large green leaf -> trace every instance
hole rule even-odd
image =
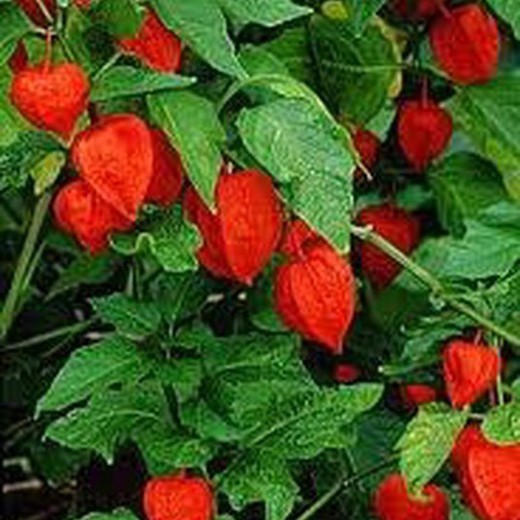
[[[199,0],[186,2],[185,0],[152,0],[151,4],[167,27],[174,32],[199,55],[219,71],[234,76],[243,76],[244,72],[235,54],[234,45],[227,33],[225,17],[218,3],[214,0]]]
[[[95,80],[91,92],[91,100],[97,102],[120,97],[141,95],[161,91],[178,89],[187,87],[191,85],[196,81],[195,78],[191,78],[180,76],[173,74],[165,74],[145,69],[139,69],[128,66],[117,66],[111,68]]]
[[[493,80],[483,85],[472,86],[460,89],[457,95],[448,102],[448,108],[452,113],[457,124],[461,126],[483,154],[493,160],[504,176],[504,181],[509,192],[516,200],[520,200],[520,130],[517,123],[520,116],[520,105],[517,101],[520,97],[520,74],[515,72],[498,76]]]
[[[167,400],[160,385],[155,382],[150,382],[127,386],[117,390],[108,390],[94,395],[86,407],[77,409],[53,423],[47,428],[46,437],[72,449],[90,449],[103,456],[108,463],[112,463],[118,447],[128,441],[134,441],[142,452],[150,472],[155,473],[164,473],[181,467],[202,465],[210,456],[211,452],[210,446],[192,437],[187,437],[172,421]]]
[[[190,92],[170,92],[151,95],[147,98],[153,121],[165,131],[174,146],[180,154],[188,176],[202,198],[211,208],[214,204],[214,190],[222,163],[220,148],[225,140],[225,135],[216,113],[215,108],[211,102]]]
[[[228,495],[234,507],[240,509],[251,502],[266,501],[268,520],[282,520],[287,517],[293,506],[296,495],[296,489],[287,465],[287,461],[315,457],[327,447],[338,447],[338,439],[343,439],[342,428],[353,422],[358,415],[374,406],[381,396],[382,386],[374,384],[360,384],[338,390],[332,389],[310,390],[300,392],[284,399],[282,395],[258,419],[257,423],[241,441],[242,451],[218,478],[220,488]]]
[[[349,247],[349,227],[352,205],[352,175],[354,168],[354,162],[346,147],[344,135],[317,106],[306,100],[289,100],[277,101],[251,109],[243,110],[237,122],[241,137],[248,150],[282,185],[282,194],[289,206],[304,220],[340,250],[346,252]]]
[[[474,154],[461,152],[449,156],[435,167],[428,172],[428,177],[435,194],[439,218],[444,228],[454,235],[459,236],[463,235],[465,228],[463,221],[474,217],[482,210],[507,198],[507,194],[504,188],[499,174],[493,164]]]
[[[37,407],[37,413],[64,409],[72,404],[80,402],[95,393],[101,392],[112,385],[136,381],[150,371],[151,365],[147,359],[134,344],[120,337],[113,336],[91,346],[81,348],[72,354],[53,382],[46,394],[39,401]]]
[[[506,23],[510,24],[514,32],[517,39],[520,40],[520,12],[517,0],[488,0],[487,2],[492,8]]]
[[[182,346],[200,349],[206,376],[204,386],[207,402],[220,412],[225,412],[233,421],[246,427],[256,423],[260,412],[270,405],[271,401],[281,395],[288,395],[303,388],[314,388],[313,384],[299,357],[297,338],[291,334],[282,334],[252,333],[245,335],[235,335],[230,338],[218,338],[204,329],[184,332],[178,339]]]
[[[164,269],[169,272],[181,272],[195,270],[199,267],[195,254],[201,243],[199,234],[195,226],[188,222],[183,218],[181,206],[177,205],[165,211],[155,212],[150,221],[143,229],[127,234],[120,234],[112,237],[111,242],[114,249],[121,254],[131,256],[144,251],[150,251],[155,258]]]
[[[95,298],[90,301],[94,309],[104,322],[114,325],[117,331],[120,335],[127,336],[131,338],[139,338],[148,336],[156,332],[159,327],[161,320],[161,315],[157,305],[153,303],[149,302],[133,300],[124,294],[120,293],[115,293],[109,296]]]
[[[412,492],[420,492],[425,485],[434,477],[450,454],[452,448],[456,438],[464,426],[468,418],[468,412],[455,410],[442,403],[430,403],[421,407],[417,415],[408,425],[404,434],[398,442],[397,447],[401,451],[400,468]]]
[[[311,9],[297,5],[290,0],[216,0],[225,12],[235,21],[241,24],[255,23],[270,27],[313,13]]]
[[[388,95],[388,91],[396,75],[397,61],[392,44],[382,33],[378,26],[369,26],[361,37],[356,37],[348,21],[340,20],[332,20],[325,17],[314,17],[311,26],[311,40],[321,84],[323,85],[324,93],[336,112],[358,124],[365,124],[380,111]]]
[[[467,231],[463,238],[452,243],[449,249],[447,258],[443,265],[439,267],[438,273],[447,277],[474,279],[506,275],[518,261],[520,257],[520,206],[507,202],[502,202],[484,210],[476,218],[464,221]]]

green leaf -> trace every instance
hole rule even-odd
[[[473,142],[485,156],[493,160],[503,175],[505,184],[511,196],[520,201],[520,132],[517,122],[520,115],[520,106],[518,102],[520,95],[520,74],[512,73],[498,76],[493,80],[483,85],[472,86],[461,89],[457,95],[448,102],[447,106],[458,125],[462,127]]]
[[[294,481],[287,465],[277,454],[267,452],[258,454],[247,453],[238,466],[224,474],[221,484],[223,492],[228,495],[232,506],[235,510],[240,510],[249,504],[261,501],[266,503],[266,520],[285,520],[290,514],[298,496],[298,487]]]
[[[280,24],[312,13],[312,9],[296,5],[290,0],[217,0],[217,2],[222,8],[232,19],[240,24],[245,25],[249,23],[256,23],[268,27],[272,27]]]
[[[249,294],[247,300],[250,319],[257,328],[270,332],[283,332],[287,330],[280,317],[274,307],[274,294],[273,290],[274,284],[274,273],[277,266],[275,262],[271,262],[262,274]]]
[[[0,65],[6,63],[15,49],[19,40],[25,36],[31,29],[31,25],[28,19],[23,15],[21,10],[16,5],[0,5]]]
[[[405,426],[404,420],[398,416],[386,411],[375,411],[370,413],[362,415],[354,424],[357,439],[355,445],[347,449],[349,453],[349,459],[353,465],[353,471],[356,473],[378,465],[394,457],[395,445],[403,433]],[[385,475],[396,470],[397,460],[395,465],[381,470],[359,483],[372,492],[383,479]]]
[[[113,336],[91,346],[81,348],[72,354],[53,382],[46,394],[41,398],[37,405],[37,414],[47,411],[58,411],[83,400],[95,393],[102,394],[104,390],[116,384],[126,383],[138,380],[150,371],[151,365],[136,345],[120,337]]]
[[[296,27],[287,29],[278,37],[262,45],[260,48],[266,50],[275,56],[282,62],[293,77],[302,82],[312,86],[314,82],[314,74],[312,68],[313,63],[309,47],[309,42],[308,33],[305,27]]]
[[[367,27],[369,23],[377,13],[381,7],[382,7],[386,0],[352,0],[352,19],[349,20],[353,27],[353,31],[356,37],[361,36]]]
[[[353,121],[357,124],[365,124],[381,110],[388,96],[388,91],[396,76],[397,59],[391,42],[383,36],[380,28],[376,26],[368,27],[362,36],[358,38],[352,31],[350,23],[345,20],[332,20],[325,17],[314,17],[310,29],[312,48],[315,55],[317,70],[327,98],[333,107],[333,113],[339,112],[343,117]]]
[[[139,434],[139,445],[145,459],[148,469],[152,475],[161,475],[170,474],[177,469],[192,468],[203,467],[214,455],[214,450],[213,446],[210,442],[198,438],[192,435],[182,434],[178,434],[158,435],[156,431],[152,430],[148,432],[144,431]]]
[[[67,10],[66,24],[64,30],[64,36],[71,51],[75,59],[90,76],[96,73],[111,57],[116,50],[114,46],[113,38],[108,33],[103,26],[103,24],[96,23],[84,10],[72,3]]]
[[[151,0],[151,5],[168,28],[179,36],[181,40],[189,46],[199,55],[219,71],[232,76],[243,76],[244,72],[235,54],[234,45],[227,33],[225,18],[218,3],[214,0],[200,0],[189,2],[182,0]]]
[[[413,493],[418,493],[438,472],[448,456],[458,435],[467,421],[469,412],[455,410],[442,403],[430,403],[420,407],[418,414],[408,425],[404,434],[399,441],[396,447],[401,451],[400,462],[400,469]]]
[[[483,313],[489,316],[493,321],[520,336],[520,271],[500,280],[490,286],[480,288],[467,295],[467,299],[478,309]]]
[[[502,202],[484,210],[474,219],[464,221],[467,231],[463,238],[452,243],[445,264],[437,271],[443,276],[457,278],[477,279],[492,276],[505,276],[517,262],[519,258],[520,244],[520,234],[518,230],[520,226],[520,206],[507,202]]]
[[[450,513],[449,520],[476,520],[476,517],[471,513],[467,507],[462,501],[460,489],[453,489],[453,487],[450,491]]]
[[[181,359],[169,359],[167,363],[161,362],[155,363],[154,368],[154,373],[164,386],[171,385],[176,393],[178,401],[183,404],[197,395],[202,379],[202,364],[200,359],[183,358]]]
[[[520,12],[518,8],[518,4],[516,0],[489,0],[487,2],[496,13],[500,17],[507,23],[511,26],[517,39],[520,40]]]
[[[156,381],[148,382],[124,387],[118,390],[109,390],[94,394],[86,407],[77,409],[53,423],[47,428],[46,437],[72,449],[90,449],[104,457],[108,463],[112,463],[118,447],[128,441],[132,441],[136,443],[144,457],[149,471],[155,474],[174,470],[183,466],[198,466],[210,455],[209,447],[203,450],[203,445],[196,446],[190,438],[186,437],[172,421],[167,400],[161,387]]]
[[[291,334],[280,334],[252,333],[245,335],[235,335],[230,338],[217,338],[204,329],[183,332],[177,339],[183,347],[197,348],[201,351],[205,375],[205,388],[208,403],[218,410],[227,412],[235,423],[247,426],[256,423],[260,411],[270,404],[272,399],[280,395],[288,395],[303,388],[314,388],[313,383],[299,356],[297,337]]]
[[[5,146],[0,146],[0,192],[8,187],[15,188],[21,188],[26,182],[30,171],[35,167],[51,153],[62,150],[58,142],[48,135],[40,132],[32,131],[19,133],[15,141]]]
[[[487,413],[482,426],[482,431],[487,439],[494,443],[501,444],[507,444],[520,443],[520,401],[515,398],[511,403],[493,408]]]
[[[172,324],[198,313],[206,301],[212,290],[212,284],[207,280],[198,272],[185,272],[183,273],[163,273],[153,284],[151,289],[153,298],[157,303],[158,307],[166,320]]]
[[[210,208],[214,206],[214,191],[222,163],[220,148],[225,141],[225,133],[219,121],[215,108],[211,102],[190,92],[171,92],[151,95],[148,100],[152,120],[165,131],[173,145],[179,152],[188,177],[202,198]]]
[[[91,453],[84,451],[73,451],[51,442],[41,442],[38,438],[38,442],[30,444],[30,450],[29,455],[36,472],[54,487],[65,485],[77,476],[78,472],[91,461]]]
[[[140,338],[148,336],[157,331],[161,322],[161,315],[158,308],[154,303],[134,300],[121,293],[115,293],[109,296],[91,299],[91,303],[94,309],[104,322],[114,325],[118,333],[129,338]]]
[[[94,285],[106,283],[114,273],[119,265],[119,258],[112,254],[107,254],[92,256],[88,254],[82,254],[68,265],[60,274],[59,278],[55,281],[45,299],[50,300],[63,293],[72,290],[76,290],[82,285]]]
[[[287,517],[293,506],[297,491],[287,465],[287,460],[307,459],[315,457],[329,446],[337,447],[337,439],[342,437],[342,428],[351,423],[358,415],[374,406],[381,396],[382,386],[374,384],[359,384],[337,390],[331,389],[309,390],[300,392],[272,404],[262,416],[258,417],[257,426],[253,427],[241,442],[242,451],[224,472],[218,476],[219,488],[229,496],[232,504],[236,509],[241,509],[247,504],[261,500],[266,502],[267,516],[270,520],[282,520]]]
[[[482,210],[507,198],[507,194],[504,188],[499,174],[493,164],[474,154],[465,152],[461,152],[449,156],[435,167],[428,172],[428,178],[435,194],[439,218],[444,228],[454,235],[459,236],[463,235],[465,229],[464,220],[473,218]]]
[[[282,194],[289,205],[297,214],[341,251],[349,251],[349,225],[352,206],[352,175],[355,163],[346,148],[344,134],[313,104],[308,101],[302,100],[281,100],[255,108],[243,110],[237,122],[241,137],[248,150],[282,185]]]
[[[121,234],[112,236],[111,243],[114,249],[121,254],[128,256],[132,256],[144,251],[149,250],[165,271],[177,273],[198,269],[198,263],[195,254],[201,244],[200,236],[195,226],[184,220],[181,207],[177,204],[166,211],[158,211],[159,217],[153,220],[146,230],[136,232],[128,234]]]
[[[117,66],[109,69],[103,74],[95,80],[91,92],[91,100],[97,102],[120,97],[141,95],[155,92],[185,88],[195,83],[196,79],[172,74],[165,74],[150,70],[137,68],[128,66]]]
[[[79,520],[138,520],[136,516],[130,511],[122,508],[118,508],[111,513],[91,513],[83,517]]]
[[[93,14],[104,23],[110,33],[115,36],[120,37],[130,37],[135,35],[138,31],[141,25],[144,15],[144,11],[140,8],[138,3],[134,0],[100,0],[94,4]]]
[[[65,154],[60,151],[50,153],[33,167],[30,171],[31,176],[35,182],[35,194],[38,196],[42,194],[45,190],[54,184],[66,162],[67,158]]]

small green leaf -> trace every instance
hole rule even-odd
[[[81,255],[70,263],[60,274],[58,278],[52,286],[47,295],[46,300],[50,300],[67,291],[76,290],[82,285],[94,285],[106,283],[114,273],[120,264],[120,258],[115,255],[110,253],[93,256],[86,253]]]
[[[96,79],[93,85],[91,93],[91,100],[96,102],[109,100],[114,98],[147,94],[155,92],[185,88],[195,83],[196,79],[180,76],[173,74],[165,74],[145,69],[138,69],[134,67],[126,66],[118,66],[113,67]]]
[[[156,332],[159,327],[161,320],[161,315],[157,306],[153,303],[133,300],[121,293],[116,293],[106,297],[92,298],[91,303],[94,309],[104,322],[109,323],[115,326],[119,334],[133,338],[139,338],[148,336]]]
[[[152,0],[151,4],[166,26],[178,36],[199,55],[219,71],[232,76],[243,76],[244,72],[236,56],[233,43],[227,34],[226,21],[219,5],[215,0],[200,0],[187,2],[183,0]]]
[[[130,37],[135,35],[138,31],[141,25],[144,15],[144,10],[142,10],[136,0],[98,0],[95,4],[93,10],[93,14],[104,23],[110,33],[115,36],[120,37]]]
[[[31,25],[28,19],[22,13],[20,8],[10,3],[5,5],[0,5],[0,66],[7,62],[11,55],[14,51],[19,40],[31,30]]]
[[[50,153],[33,167],[30,171],[31,176],[35,182],[35,194],[38,196],[42,194],[45,190],[54,184],[66,162],[67,158],[65,154],[60,151]]]
[[[352,0],[352,20],[349,20],[353,27],[355,36],[358,37],[362,35],[369,23],[377,13],[381,7],[382,7],[386,0]]]
[[[218,119],[215,108],[211,102],[190,92],[182,91],[149,95],[148,104],[152,118],[166,133],[173,145],[179,152],[188,176],[199,194],[209,207],[214,207],[214,191],[222,163],[220,148],[225,141],[225,133]]]
[[[438,472],[448,456],[458,435],[467,421],[469,412],[455,410],[442,403],[431,403],[420,407],[418,414],[408,425],[405,432],[396,446],[401,452],[400,463],[400,469],[413,493],[419,493],[422,489]]]
[[[283,332],[288,329],[282,322],[274,307],[274,298],[273,294],[274,280],[274,273],[276,269],[276,263],[272,262],[264,271],[252,290],[248,295],[248,308],[251,320],[255,326],[262,330],[270,332]]]
[[[487,413],[482,426],[482,430],[485,436],[492,442],[499,444],[505,444],[520,443],[520,401],[515,399],[511,403],[493,408]]]
[[[280,100],[256,108],[243,110],[237,122],[240,134],[248,150],[282,185],[282,194],[289,205],[298,215],[342,252],[348,251],[350,234],[349,227],[352,205],[352,175],[355,163],[347,150],[343,134],[317,107],[307,100],[300,100]]]
[[[212,284],[199,273],[190,271],[182,273],[165,273],[156,280],[151,288],[153,297],[165,319],[172,324],[198,313],[206,301],[213,288]]]
[[[32,131],[20,132],[15,141],[5,146],[0,146],[0,191],[10,187],[14,188],[23,186],[27,180],[29,174],[34,167],[43,160],[51,153],[61,151],[60,145],[50,136],[41,132]]]
[[[136,516],[130,511],[126,509],[119,508],[110,513],[91,513],[78,520],[138,520]]]
[[[201,243],[199,234],[196,227],[184,220],[181,206],[174,206],[168,210],[161,213],[157,220],[153,219],[151,223],[145,230],[127,234],[116,235],[111,238],[111,242],[114,249],[121,254],[128,256],[132,256],[138,253],[149,250],[159,263],[166,271],[176,273],[195,270],[199,267],[195,254]]]

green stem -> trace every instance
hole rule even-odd
[[[311,518],[341,491],[347,489],[352,485],[394,464],[397,456],[393,456],[377,465],[371,467],[364,471],[359,472],[348,478],[337,482],[324,494],[306,510],[295,519],[298,520],[308,520]]]
[[[114,53],[111,58],[107,60],[107,62],[102,65],[94,74],[91,79],[92,83],[96,82],[102,75],[115,65],[122,55],[122,53],[118,52]]]
[[[432,365],[436,364],[439,360],[438,356],[430,357],[422,361],[414,363],[410,363],[406,366],[401,366],[383,365],[379,367],[379,372],[383,375],[387,377],[395,377],[404,375],[414,371],[423,369]]]
[[[342,490],[344,483],[343,481],[339,481],[335,484],[324,494],[297,518],[296,520],[307,520],[311,518],[331,500]]]
[[[32,337],[13,344],[9,345],[2,349],[2,354],[13,351],[25,349],[43,343],[65,336],[72,336],[80,333],[89,328],[95,320],[92,319],[87,321],[66,326],[44,333]]]
[[[362,240],[372,244],[385,253],[414,275],[420,281],[431,289],[432,293],[454,309],[469,317],[474,321],[496,335],[504,339],[513,345],[520,347],[520,337],[497,324],[480,313],[472,307],[460,300],[458,296],[453,294],[449,294],[441,281],[428,271],[414,261],[381,236],[373,231],[372,227],[364,227],[352,226],[352,234]]]
[[[64,53],[69,61],[78,61],[72,49],[69,45],[65,37],[60,33],[57,34],[58,40],[63,49]]]
[[[26,277],[27,271],[31,263],[31,259],[38,241],[38,236],[43,225],[52,196],[50,192],[46,192],[41,196],[36,205],[32,218],[13,278],[10,289],[5,301],[0,318],[0,342],[5,339],[15,318],[20,297],[24,282],[27,283]]]

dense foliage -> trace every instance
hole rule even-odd
[[[36,476],[58,491],[49,518],[96,520],[306,520],[312,518],[367,520],[520,520],[520,489],[520,11],[517,0],[134,0],[0,0],[0,347],[3,381],[2,426],[7,457],[28,456]],[[122,473],[131,483],[119,493],[96,477],[98,469]]]

